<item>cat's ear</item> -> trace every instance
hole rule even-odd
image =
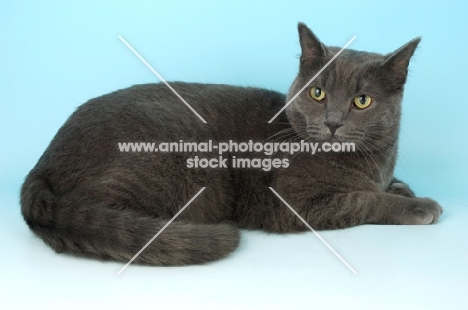
[[[391,75],[392,81],[395,87],[398,88],[404,85],[406,81],[408,70],[409,62],[415,51],[418,45],[421,40],[421,36],[412,40],[394,52],[387,56],[387,58],[382,65],[383,69]]]
[[[323,45],[320,41],[308,27],[303,23],[298,23],[298,29],[301,49],[302,51],[300,61],[301,59],[301,64],[305,62],[314,61],[325,56],[326,55],[326,51]]]

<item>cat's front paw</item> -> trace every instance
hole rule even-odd
[[[410,212],[409,224],[423,225],[435,223],[439,218],[443,211],[442,207],[435,201],[429,198],[414,198],[414,203],[411,207]]]
[[[400,182],[394,182],[396,183],[391,183],[388,188],[387,191],[389,193],[401,196],[413,198],[415,197],[415,193],[411,190],[407,184]]]

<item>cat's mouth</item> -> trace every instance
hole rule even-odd
[[[340,139],[340,136],[335,133],[333,134],[330,132],[324,132],[315,128],[307,128],[306,131],[306,135],[305,135],[308,140],[325,141],[323,142],[328,141]]]
[[[357,143],[361,140],[356,138],[358,137],[350,137],[346,135],[335,133],[334,134],[328,133],[311,133],[307,132],[307,136],[306,139],[310,141],[324,142],[328,142],[332,143],[337,142],[343,143],[344,142],[350,142]]]
[[[343,137],[339,135],[336,135],[327,134],[323,135],[309,135],[308,137],[309,139],[324,142],[344,142],[346,139]]]
[[[354,133],[350,135],[343,131],[339,128],[333,132],[327,128],[326,130],[312,126],[311,126],[305,129],[304,135],[303,135],[305,139],[320,142],[332,142],[330,143],[337,142],[359,142],[361,139],[360,135]]]

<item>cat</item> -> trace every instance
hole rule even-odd
[[[402,97],[410,60],[421,39],[416,38],[394,52],[386,55],[346,49],[270,123],[268,122],[340,49],[324,45],[304,23],[298,23],[301,52],[299,71],[287,95],[264,89],[224,85],[175,82],[170,84],[206,121],[206,125],[163,84],[137,85],[92,99],[78,108],[58,131],[48,147],[26,178],[21,190],[21,208],[23,217],[32,231],[56,251],[100,259],[127,262],[202,188],[207,187],[133,262],[159,266],[200,264],[220,259],[233,252],[240,242],[239,228],[278,233],[302,232],[309,229],[279,199],[269,188],[275,189],[315,230],[339,229],[364,224],[430,224],[437,221],[442,212],[441,206],[430,198],[418,198],[408,186],[393,176],[397,153]],[[201,153],[189,152],[121,152],[117,144],[125,142],[191,141],[199,143],[209,141],[216,143],[229,141],[282,142],[303,140],[322,143],[351,142],[356,145],[356,152],[276,153],[270,156],[256,153],[243,153],[242,158],[280,158],[286,160],[287,168],[188,168],[187,160]],[[217,158],[217,151],[201,155],[208,158]],[[222,154],[231,162],[238,153]]]

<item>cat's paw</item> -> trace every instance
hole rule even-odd
[[[437,222],[439,218],[443,211],[442,207],[435,201],[429,198],[414,198],[414,203],[409,211],[410,211],[410,215],[409,224],[423,225],[430,224]]]
[[[407,184],[400,182],[394,182],[396,183],[391,183],[388,188],[387,191],[389,193],[401,196],[413,198],[415,197],[415,193],[411,190]]]

